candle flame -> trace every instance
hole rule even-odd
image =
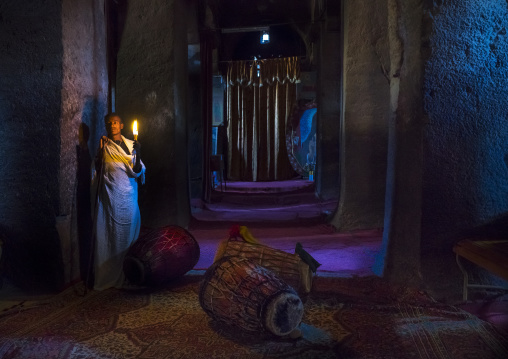
[[[137,120],[135,120],[133,124],[133,133],[134,135],[138,135],[138,129]]]
[[[137,141],[138,133],[138,129],[137,120],[134,120],[133,126],[133,130],[134,140]]]

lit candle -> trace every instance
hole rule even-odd
[[[134,140],[137,140],[138,134],[138,129],[137,120],[134,120],[133,126],[133,130]]]

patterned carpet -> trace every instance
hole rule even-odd
[[[316,278],[312,293],[304,299],[305,311],[301,329],[303,336],[298,339],[271,337],[266,334],[254,335],[219,326],[207,316],[199,304],[198,295],[200,276],[188,275],[161,290],[122,290],[92,291],[84,296],[77,294],[82,288],[70,288],[51,299],[28,307],[21,304],[2,312],[0,319],[0,357],[5,359],[34,358],[56,359],[81,358],[338,358],[508,358],[507,336],[488,323],[480,320],[457,308],[437,303],[421,292],[405,288],[389,287],[378,278]]]

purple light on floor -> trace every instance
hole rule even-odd
[[[314,258],[322,264],[318,269],[322,271],[339,272],[346,272],[361,276],[372,274],[372,267],[374,263],[375,254],[378,249],[378,245],[371,248],[367,246],[349,247],[345,248],[333,248],[321,250],[309,251]]]

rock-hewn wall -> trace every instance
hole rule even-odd
[[[43,5],[36,1],[3,3],[1,8],[0,37],[2,45],[0,95],[0,109],[2,120],[0,130],[0,144],[3,172],[0,188],[0,224],[6,241],[4,254],[9,258],[8,266],[10,273],[18,283],[27,282],[52,282],[61,282],[61,259],[54,218],[59,214],[58,184],[60,143],[60,115],[62,72],[62,54],[61,1],[52,1]]]
[[[452,244],[476,227],[496,221],[505,216],[508,210],[508,10],[508,3],[504,0],[476,0],[466,1],[454,0],[445,2],[430,2],[425,14],[428,20],[426,38],[428,49],[425,71],[425,107],[428,117],[428,127],[426,132],[424,169],[423,242],[424,249],[434,251],[438,248],[450,254]]]
[[[426,61],[425,70],[424,100],[428,123],[425,135],[424,148],[422,226],[422,267],[423,277],[429,288],[439,295],[451,291],[448,287],[455,283],[455,297],[460,298],[460,285],[461,277],[455,262],[452,247],[455,242],[469,236],[500,236],[504,238],[508,235],[508,73],[508,3],[504,0],[475,0],[467,1],[454,0],[445,2],[427,1],[425,10],[424,55]],[[448,282],[442,282],[444,277],[448,278]],[[483,280],[490,281],[485,275]]]
[[[457,272],[452,250],[453,243],[466,236],[481,233],[507,236],[508,232],[508,159],[508,3],[504,0],[446,1],[425,1],[422,9],[418,2],[384,1],[345,1],[345,65],[344,70],[345,108],[341,157],[341,192],[339,206],[332,223],[341,229],[384,226],[384,270],[389,269],[391,278],[402,279],[404,268],[413,281],[420,276],[430,288],[438,283],[459,283],[453,276]],[[395,17],[388,12],[392,7],[401,9]],[[417,256],[421,249],[422,253],[420,268]],[[395,71],[400,59],[401,72]],[[393,33],[393,26],[400,28]]]
[[[100,40],[104,35],[100,28],[103,23],[103,0],[84,0],[77,4],[70,0],[2,2],[0,9],[0,41],[2,48],[0,59],[0,116],[2,120],[0,130],[0,152],[3,175],[0,184],[0,228],[4,237],[8,271],[13,282],[21,287],[57,290],[68,280],[72,266],[79,277],[79,263],[75,263],[69,251],[77,246],[76,233],[72,233],[72,215],[76,210],[77,147],[80,143],[78,134],[83,123],[90,124],[100,113],[105,101],[102,90],[105,72]]]
[[[130,0],[118,56],[117,91],[116,111],[123,117],[125,124],[124,135],[132,136],[131,125],[134,118],[138,118],[139,128],[139,140],[142,145],[142,158],[147,168],[145,185],[141,187],[139,200],[142,220],[142,224],[149,227],[156,227],[172,224],[186,226],[190,218],[188,167],[186,102],[187,90],[187,49],[186,14],[182,2],[177,0],[167,1],[160,0],[152,1],[148,7],[143,0]]]

